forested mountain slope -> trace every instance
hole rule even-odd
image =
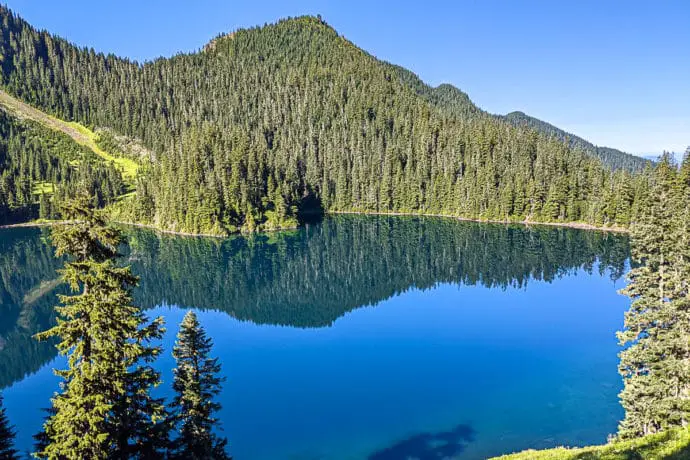
[[[113,202],[124,190],[124,184],[121,173],[113,166],[97,157],[87,148],[78,144],[68,136],[27,119],[21,120],[6,111],[7,109],[0,105],[0,225],[40,217],[49,218],[54,216],[52,201],[58,201],[78,188],[85,187],[94,197],[97,205],[103,206]]]
[[[412,88],[416,93],[424,98],[438,109],[450,116],[454,116],[462,118],[481,117],[489,117],[490,115],[475,105],[471,100],[468,95],[452,85],[448,84],[443,84],[436,87],[433,87],[425,83],[415,74],[409,70],[396,65],[390,64],[390,68],[395,72],[402,83]]]
[[[417,94],[425,98],[437,108],[449,114],[467,118],[472,117],[493,117],[499,120],[504,120],[518,127],[527,127],[547,136],[553,137],[566,143],[574,149],[579,149],[588,155],[598,159],[606,166],[615,169],[625,169],[633,172],[642,170],[649,164],[649,160],[608,147],[599,147],[579,137],[541,120],[529,116],[521,112],[512,112],[506,115],[492,115],[476,106],[471,100],[467,94],[450,84],[442,84],[436,87],[432,87],[424,82],[412,72],[399,66],[390,65],[398,74],[401,81],[414,89]]]
[[[440,213],[473,218],[527,221],[582,221],[599,225],[626,225],[635,212],[635,196],[645,180],[620,169],[614,173],[582,151],[572,149],[559,140],[523,126],[485,116],[458,90],[447,85],[428,91],[411,77],[354,46],[317,17],[300,17],[219,37],[202,51],[165,58],[142,64],[80,48],[31,26],[4,8],[0,8],[1,83],[8,92],[50,114],[94,127],[107,127],[122,135],[141,140],[157,160],[141,169],[135,198],[119,210],[119,218],[179,231],[224,233],[240,229],[275,228],[295,226],[298,209],[307,210]]]
[[[649,164],[649,160],[629,154],[613,148],[596,146],[588,141],[541,120],[530,116],[522,112],[516,111],[503,116],[505,119],[516,126],[524,126],[535,130],[548,136],[552,136],[565,142],[573,148],[580,149],[586,153],[600,159],[603,163],[609,165],[616,170],[621,168],[633,171],[638,171],[643,169]]]
[[[11,117],[32,121],[39,125],[65,134],[70,137],[78,144],[85,147],[104,162],[112,163],[128,182],[135,179],[138,166],[136,162],[123,154],[115,156],[101,148],[107,139],[113,141],[111,133],[103,131],[96,133],[75,122],[66,122],[46,114],[0,90],[0,109],[5,110]]]

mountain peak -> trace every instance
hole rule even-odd
[[[270,32],[272,30],[284,28],[293,28],[300,29],[304,27],[316,28],[316,30],[320,29],[324,32],[335,36],[339,36],[338,32],[324,20],[320,14],[318,15],[306,15],[282,18],[274,22],[247,28],[239,28],[233,31],[225,33],[221,33],[209,41],[201,50],[205,52],[215,50],[219,44],[234,39],[238,34]]]

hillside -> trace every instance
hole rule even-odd
[[[471,100],[467,94],[450,84],[442,84],[436,87],[432,87],[423,82],[419,77],[410,71],[399,66],[391,65],[403,83],[411,87],[419,95],[423,97],[437,108],[451,116],[457,116],[461,118],[482,117],[493,117],[498,120],[506,121],[517,127],[525,127],[536,131],[546,136],[553,137],[575,149],[579,149],[586,154],[600,160],[604,165],[613,169],[625,169],[631,171],[641,171],[649,164],[648,160],[613,148],[596,146],[582,138],[566,132],[553,125],[520,112],[513,112],[507,115],[492,115],[476,106]]]
[[[465,94],[449,85],[429,89],[411,73],[379,60],[351,44],[318,17],[289,18],[260,28],[242,29],[216,39],[204,50],[142,64],[81,48],[37,29],[0,7],[2,71],[0,82],[9,94],[57,118],[140,140],[155,160],[139,169],[136,196],[118,210],[118,218],[178,231],[223,234],[239,230],[276,229],[296,226],[300,213],[326,211],[398,212],[454,215],[469,218],[514,221],[585,222],[601,226],[626,225],[635,212],[635,192],[644,180],[621,169],[614,173],[585,152],[570,148],[557,139],[482,113]]]
[[[34,110],[18,109],[18,102],[0,91],[0,225],[38,218],[49,218],[56,217],[52,202],[58,201],[78,188],[86,187],[94,197],[97,205],[104,206],[114,202],[127,189],[121,173],[110,161],[97,155],[89,148],[54,126],[58,121],[41,122]]]
[[[425,99],[435,107],[449,116],[453,116],[461,118],[485,117],[490,116],[474,104],[466,93],[449,84],[442,84],[437,87],[433,87],[425,83],[414,73],[402,67],[396,65],[390,64],[390,68],[398,77],[402,83],[414,90],[414,92]]]
[[[89,129],[75,122],[67,122],[48,115],[13,97],[0,89],[0,108],[13,117],[24,120],[29,120],[50,129],[64,133],[71,138],[78,144],[83,146],[107,163],[112,163],[127,181],[133,182],[136,176],[138,164],[134,161],[123,156],[115,156],[107,152],[98,145],[99,136]]]
[[[579,149],[591,156],[600,159],[603,163],[608,165],[615,169],[627,169],[633,171],[638,171],[643,169],[649,164],[648,160],[613,148],[597,146],[573,134],[567,132],[548,123],[525,114],[524,112],[514,111],[502,117],[515,126],[525,126],[533,129],[548,136],[552,136],[566,143],[574,149]]]

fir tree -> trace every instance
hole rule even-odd
[[[632,228],[632,258],[636,265],[629,273],[629,285],[622,291],[632,299],[632,304],[625,316],[625,330],[618,334],[621,345],[629,346],[621,353],[619,370],[624,379],[624,388],[620,396],[626,415],[619,428],[619,436],[626,438],[657,432],[671,426],[684,426],[690,418],[690,405],[688,399],[690,388],[690,338],[688,280],[690,261],[688,254],[688,227],[686,219],[688,215],[687,189],[680,177],[676,166],[669,155],[665,155],[656,169],[650,194],[646,195],[639,220]]]
[[[3,405],[3,399],[0,393],[0,459],[7,460],[11,460],[18,459],[17,452],[13,447],[15,435],[16,434],[7,417]]]
[[[161,441],[152,437],[164,424],[165,414],[162,402],[150,397],[149,390],[159,382],[159,375],[149,365],[160,353],[160,347],[151,346],[150,342],[163,336],[162,322],[160,318],[148,324],[145,315],[132,302],[130,291],[138,282],[128,267],[117,267],[114,262],[121,239],[120,232],[110,227],[91,206],[92,200],[83,194],[65,206],[63,217],[71,222],[54,230],[52,237],[57,256],[67,255],[71,257],[62,272],[63,278],[77,294],[59,297],[62,305],[56,308],[58,315],[57,326],[38,335],[38,339],[59,338],[58,351],[68,357],[68,369],[55,371],[63,380],[60,393],[53,398],[52,414],[44,424],[43,449],[37,456],[52,458],[115,458],[150,457]]]
[[[180,434],[173,444],[171,457],[182,459],[220,459],[229,458],[225,450],[227,443],[226,439],[218,437],[213,431],[219,421],[212,416],[222,407],[213,399],[220,393],[222,380],[219,376],[220,366],[217,359],[209,356],[213,343],[199,323],[194,312],[189,311],[181,324],[173,354],[177,362],[177,366],[175,370],[173,387],[176,393],[172,406],[173,420]]]

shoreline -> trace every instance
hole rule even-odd
[[[39,227],[59,225],[68,223],[68,221],[49,221],[41,222],[31,221],[27,222],[12,224],[8,224],[0,225],[0,229],[4,229],[32,227]]]
[[[122,221],[110,221],[113,223],[119,225],[123,225],[149,229],[156,232],[180,236],[195,237],[202,237],[225,238],[227,237],[223,235],[202,233],[189,233],[170,230],[165,230],[150,224],[133,223]],[[67,221],[46,221],[44,222],[28,222],[13,224],[0,225],[0,230],[4,229],[21,228],[43,227],[60,225],[70,223]]]
[[[177,236],[192,237],[216,238],[223,239],[235,234],[226,235],[222,235],[206,233],[194,233],[184,232],[169,230],[162,229],[151,224],[134,223],[121,221],[112,221],[116,224],[130,226],[147,229],[154,231],[158,233],[173,235]],[[241,234],[238,231],[237,234]]]
[[[368,211],[329,211],[325,214],[360,215],[399,216],[420,217],[436,217],[454,219],[460,221],[468,222],[501,224],[505,225],[514,224],[528,227],[537,225],[572,228],[586,230],[629,234],[631,230],[621,227],[606,227],[598,226],[582,222],[545,222],[521,220],[512,221],[508,220],[488,219],[469,218],[448,214],[417,213],[411,212],[390,212]]]
[[[546,226],[572,228],[584,230],[630,234],[630,229],[619,227],[603,227],[581,222],[555,222],[517,221],[469,218],[447,214],[418,213],[408,212],[351,211],[327,211],[324,215],[353,215],[419,217],[432,217],[454,219],[458,221],[467,222],[485,223],[509,225],[514,224],[527,227],[534,226]],[[162,229],[151,224],[134,223],[121,221],[112,221],[116,224],[125,225],[149,229],[158,233],[189,237],[200,237],[225,238],[235,235],[241,235],[241,232],[225,235],[205,233],[193,233],[168,230]],[[22,228],[29,227],[40,227],[58,225],[66,223],[66,221],[47,221],[45,222],[29,222],[13,224],[0,225],[0,229]]]

